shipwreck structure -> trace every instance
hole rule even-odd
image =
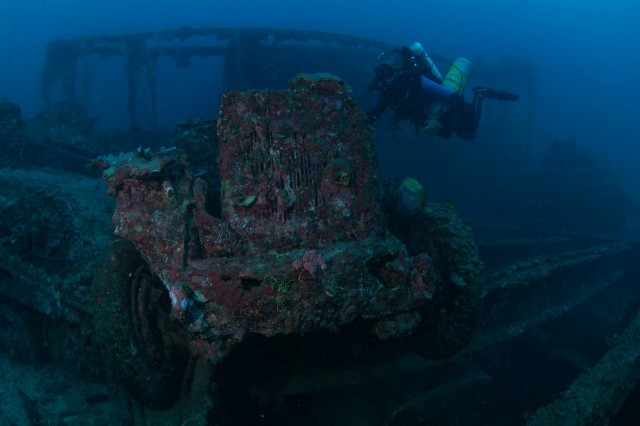
[[[151,125],[157,124],[158,89],[157,80],[157,64],[160,59],[167,58],[174,60],[178,67],[189,67],[194,58],[222,58],[223,70],[220,84],[226,89],[244,90],[250,88],[285,88],[288,80],[299,72],[330,72],[340,76],[353,84],[360,82],[363,91],[371,75],[378,54],[393,46],[385,42],[359,37],[309,31],[276,29],[196,28],[183,27],[178,29],[151,32],[58,39],[49,43],[42,75],[41,94],[46,104],[50,104],[52,90],[59,84],[62,90],[62,99],[87,105],[90,95],[91,80],[96,70],[90,59],[99,58],[98,67],[104,60],[117,59],[123,61],[123,72],[126,77],[126,87],[127,107],[131,129],[138,129],[140,125],[139,115],[141,103],[149,103],[151,107]]]

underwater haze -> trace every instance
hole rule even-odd
[[[71,0],[4,0],[0,5],[0,50],[4,58],[0,70],[0,88],[2,95],[21,106],[24,116],[30,117],[44,107],[39,95],[40,77],[46,43],[54,38],[178,28],[184,26],[293,28],[342,33],[400,44],[421,41],[431,56],[481,58],[489,63],[507,57],[533,61],[537,68],[536,118],[533,133],[540,153],[554,137],[567,137],[575,140],[616,169],[630,188],[640,188],[640,168],[636,167],[639,157],[637,145],[640,132],[640,87],[637,82],[640,5],[634,1],[524,1],[492,0],[480,2],[467,0],[452,2],[329,0],[318,2],[282,1],[171,1],[111,0],[106,2]]]
[[[449,2],[416,0],[0,0],[0,415],[0,425],[264,425],[275,426],[554,425],[577,424],[640,425],[640,81],[640,2],[636,0],[458,0]],[[443,75],[456,74],[472,62],[473,73],[463,96],[410,49],[392,49],[420,41]]]

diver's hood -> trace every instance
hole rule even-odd
[[[378,65],[376,68],[376,74],[380,80],[389,80],[399,71],[403,70],[405,57],[400,49],[394,49],[381,54],[378,59]]]
[[[386,64],[390,65],[393,69],[397,71],[402,69],[404,65],[405,57],[403,53],[400,49],[394,49],[383,53],[379,56],[378,61],[379,65],[383,65]]]

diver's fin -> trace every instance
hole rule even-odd
[[[516,101],[519,99],[519,95],[514,93],[503,91],[491,89],[483,87],[477,86],[472,89],[473,93],[483,98],[495,100],[508,101]]]

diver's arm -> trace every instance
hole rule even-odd
[[[425,55],[419,58],[419,66],[421,74],[425,76],[432,81],[436,83],[442,83],[444,79],[443,79],[442,75],[438,69],[429,56]]]
[[[453,96],[456,92],[451,88],[437,83],[424,76],[420,76],[421,78],[421,87],[423,95],[428,104],[436,103],[440,103],[446,105],[449,103]]]
[[[376,93],[374,100],[372,104],[367,113],[367,118],[370,124],[375,123],[385,110],[389,104],[389,96],[386,90],[381,90]]]
[[[452,88],[436,83],[425,76],[421,76],[421,88],[423,96],[425,100],[425,107],[427,108],[428,118],[423,127],[424,132],[431,135],[438,134],[440,137],[443,133],[443,124],[441,120],[442,115],[446,112],[453,99],[457,97],[456,93]]]

